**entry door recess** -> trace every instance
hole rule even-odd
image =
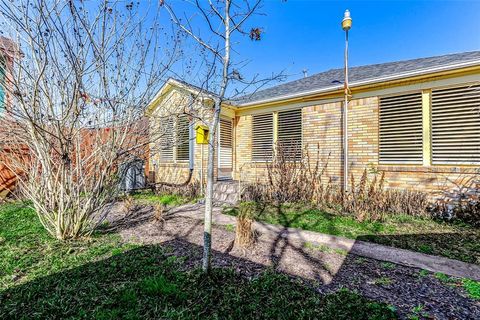
[[[233,127],[232,120],[228,119],[220,119],[220,127],[219,134],[220,132],[219,147],[218,175],[218,179],[232,179],[233,163]]]

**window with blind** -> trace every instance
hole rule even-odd
[[[379,162],[385,164],[422,164],[423,156],[423,137],[422,133],[423,129],[422,118],[422,93],[414,93],[380,98],[379,135]]]
[[[0,117],[5,109],[6,102],[5,99],[6,88],[5,88],[6,68],[6,63],[5,59],[1,56],[0,57]]]
[[[219,167],[226,168],[232,168],[233,163],[233,125],[231,120],[220,119],[220,146],[219,144],[220,158]]]
[[[254,115],[252,117],[252,161],[265,161],[270,160],[272,156],[273,146],[273,113],[268,114]]]
[[[281,150],[283,155],[286,159],[293,160],[297,160],[301,159],[302,154],[302,110],[300,109],[295,110],[283,111],[278,113],[278,121],[277,125],[278,129],[277,134],[277,138],[279,150]]]
[[[160,134],[161,134],[159,150],[160,156],[160,161],[165,162],[169,162],[173,160],[173,149],[174,143],[173,138],[174,120],[171,116],[160,120]]]
[[[432,113],[431,125],[432,131],[432,164],[480,164],[480,84],[467,86],[432,90],[432,99],[431,103]]]
[[[188,116],[182,115],[177,118],[176,129],[176,160],[183,161],[189,160],[190,147],[189,134],[189,121]]]

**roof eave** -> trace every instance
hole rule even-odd
[[[194,86],[189,86],[184,83],[173,78],[169,78],[165,83],[160,89],[154,97],[148,104],[146,108],[146,112],[145,112],[147,116],[151,114],[156,108],[160,103],[162,99],[162,95],[171,87],[176,87],[187,91],[193,94],[198,96],[202,99],[207,100],[212,100],[214,99],[213,95],[193,87]]]
[[[369,85],[383,82],[403,79],[418,76],[453,70],[476,66],[480,65],[480,60],[471,60],[471,61],[435,67],[401,73],[382,77],[367,79],[350,83],[349,86],[351,88]],[[237,108],[246,107],[271,103],[313,95],[318,94],[324,94],[337,91],[343,89],[343,84],[333,86],[286,95],[274,97],[272,98],[237,104]]]

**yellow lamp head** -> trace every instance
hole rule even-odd
[[[342,29],[345,31],[347,31],[351,29],[352,23],[352,19],[351,19],[349,10],[347,9],[344,14],[344,17],[342,21]]]

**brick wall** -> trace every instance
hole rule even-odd
[[[468,167],[444,166],[380,165],[378,161],[379,136],[379,99],[375,97],[364,98],[352,100],[349,104],[349,164],[350,172],[358,182],[364,170],[368,170],[370,180],[374,171],[385,172],[386,187],[402,189],[413,189],[427,192],[433,197],[451,196],[460,193],[467,193],[480,186],[477,178],[478,174],[478,168]],[[341,184],[343,175],[342,136],[342,102],[335,102],[302,107],[302,134],[303,144],[309,153],[313,165],[318,155],[322,164],[328,163],[326,173],[334,183]],[[234,117],[234,128],[233,179],[253,182],[266,180],[266,163],[252,161],[252,115],[248,114]],[[188,162],[166,163],[157,162],[156,171],[156,181],[181,183],[189,176]],[[200,180],[200,173],[202,154],[200,145],[195,144],[193,179]],[[207,165],[208,145],[204,145],[203,160],[203,177],[205,178]],[[211,108],[203,108],[204,112],[208,112]],[[155,159],[157,155],[152,155],[151,159]],[[204,118],[209,114],[203,114]]]
[[[238,180],[254,182],[259,181],[257,180],[263,181],[266,176],[265,163],[257,162],[252,161],[252,115],[242,116],[236,117],[234,131],[235,136],[234,163],[234,170],[233,175],[234,179]]]
[[[195,114],[195,119],[202,119],[206,122],[211,121],[212,113],[212,109],[198,103],[190,107],[189,111],[184,108],[191,103],[188,101],[189,95],[179,91],[173,91],[169,96],[164,99],[163,105],[159,105],[154,111],[150,117],[149,123],[150,136],[154,136],[154,133],[160,121],[164,121],[166,115],[171,115],[180,114],[184,112]],[[155,147],[155,142],[150,142],[150,153],[148,166],[151,170],[148,175],[152,181],[159,183],[163,182],[179,184],[183,183],[187,180],[189,173],[189,161],[164,161],[160,160],[160,156],[158,151],[158,147]],[[194,169],[191,181],[200,181],[202,176],[205,185],[206,181],[208,155],[208,144],[202,145],[194,143]],[[204,121],[196,120],[193,126],[200,124],[205,125]],[[202,159],[203,158],[203,177],[201,173]],[[214,172],[216,173],[217,162],[215,157],[215,168]],[[203,150],[203,157],[202,156],[202,148]]]
[[[302,127],[303,125],[303,144],[307,149],[310,156],[311,162],[316,162],[318,153],[320,163],[327,165],[326,175],[331,178],[334,183],[341,183],[341,179],[343,170],[342,161],[342,120],[341,103],[330,103],[326,104],[311,106],[303,108]]]
[[[404,189],[420,190],[429,193],[432,198],[450,197],[458,194],[471,192],[480,186],[478,179],[479,168],[474,168],[450,166],[414,166],[382,165],[378,163],[379,132],[378,120],[379,114],[378,97],[352,100],[349,105],[349,164],[350,172],[358,182],[365,169],[369,171],[369,178],[372,179],[372,171],[385,172],[386,187]],[[342,136],[342,102],[337,102],[304,107],[302,111],[303,117],[303,144],[307,149],[313,162],[318,152],[322,164],[328,161],[327,174],[335,183],[341,184],[343,175]],[[265,174],[265,164],[251,162],[251,115],[245,115],[237,118],[236,125],[236,156],[235,179],[241,178],[254,182],[258,179],[262,180]]]

